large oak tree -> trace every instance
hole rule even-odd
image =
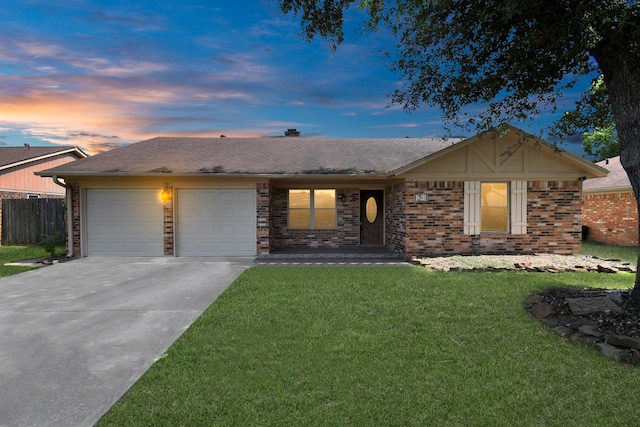
[[[391,95],[392,101],[409,110],[419,109],[423,104],[439,105],[446,120],[452,123],[466,123],[481,131],[504,122],[525,120],[556,104],[557,100],[585,75],[604,76],[608,100],[618,133],[621,151],[621,162],[628,175],[640,206],[640,8],[637,1],[625,0],[306,0],[279,0],[282,11],[300,16],[304,34],[310,39],[318,35],[328,39],[337,47],[344,39],[345,16],[350,7],[359,7],[366,15],[365,27],[374,29],[385,26],[391,30],[397,39],[396,50],[390,53],[390,68],[401,73],[404,85]],[[464,107],[480,104],[484,106],[483,113],[470,115]],[[637,275],[632,298],[640,302],[640,275]]]

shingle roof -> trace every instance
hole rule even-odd
[[[243,175],[279,175],[302,174],[372,175],[387,174],[439,151],[459,141],[459,139],[415,139],[411,138],[387,139],[269,138],[199,138],[159,137],[109,151],[45,171],[43,175],[82,175],[123,174],[142,175],[167,173],[183,175],[198,174]]]
[[[0,147],[0,168],[8,167],[16,163],[19,163],[43,157],[48,157],[66,152],[73,151],[81,152],[76,147],[66,146],[52,146],[48,147],[36,146],[38,147],[30,146],[28,147]]]
[[[609,170],[609,175],[602,178],[594,178],[585,180],[583,184],[583,191],[594,191],[612,189],[623,188],[627,187],[630,189],[631,185],[627,174],[620,162],[620,156],[598,162],[597,165]]]

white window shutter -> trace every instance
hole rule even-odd
[[[511,181],[511,234],[527,234],[527,181]]]
[[[464,235],[475,235],[480,234],[480,181],[464,181]]]

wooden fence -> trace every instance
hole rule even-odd
[[[65,241],[65,198],[44,198],[40,199],[2,199],[2,224],[1,245],[14,245],[37,244],[42,241],[43,236],[52,236],[59,231],[61,235],[59,244],[63,245]]]

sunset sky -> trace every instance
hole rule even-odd
[[[296,128],[305,136],[328,137],[447,137],[437,108],[426,108],[410,114],[389,103],[388,94],[397,87],[399,76],[389,72],[380,51],[392,49],[393,40],[385,31],[371,35],[349,30],[346,43],[333,54],[325,41],[306,42],[300,35],[299,21],[294,16],[284,16],[276,2],[262,1],[152,0],[22,0],[3,4],[0,12],[0,146],[74,144],[91,153],[158,136],[282,136],[286,128]],[[541,118],[515,125],[536,134],[556,117],[546,113]],[[349,28],[358,28],[362,18],[353,13]],[[567,101],[575,100],[575,94],[567,94]],[[569,143],[563,147],[576,152]]]

